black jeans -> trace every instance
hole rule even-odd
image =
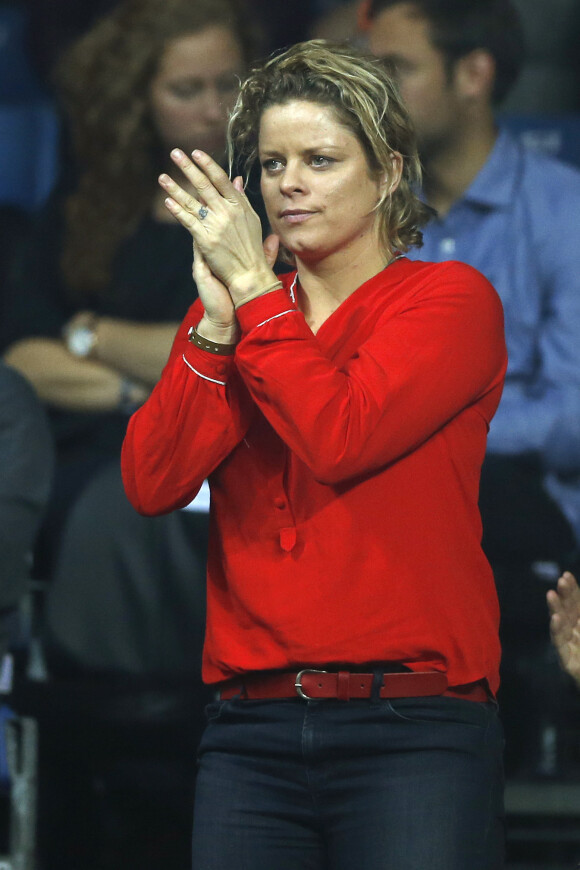
[[[193,855],[193,870],[382,870],[499,870],[503,865],[503,736],[495,705],[443,697],[374,701],[228,700],[208,706],[209,721],[200,746],[200,762],[196,786]]]

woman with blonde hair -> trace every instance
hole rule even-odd
[[[273,233],[262,246],[260,222],[247,201],[240,176],[233,180],[202,150],[171,152],[187,183],[181,187],[167,173],[159,177],[168,208],[195,239],[194,273],[200,296],[181,325],[161,381],[129,424],[122,457],[125,488],[136,509],[146,514],[160,514],[186,505],[207,476],[211,491],[208,598],[203,677],[216,693],[200,748],[193,842],[195,868],[370,870],[500,868],[502,861],[502,738],[495,700],[499,667],[498,612],[492,573],[482,551],[477,486],[489,423],[499,402],[506,363],[501,304],[485,277],[464,264],[411,262],[403,253],[419,242],[427,211],[414,194],[419,172],[413,133],[396,89],[381,63],[347,46],[312,41],[288,49],[254,70],[243,85],[229,125],[232,150],[250,165],[259,160],[262,196]],[[296,269],[279,280],[271,268],[278,244]]]

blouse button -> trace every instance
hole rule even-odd
[[[276,497],[274,500],[275,507],[280,510],[284,510],[287,506],[287,504],[286,500],[282,497]]]
[[[280,543],[281,547],[284,551],[289,552],[293,549],[296,543],[296,531],[295,527],[287,527],[280,530]]]

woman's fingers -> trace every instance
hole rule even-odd
[[[194,236],[199,229],[200,219],[199,215],[194,215],[189,207],[180,203],[178,193],[172,192],[171,196],[166,198],[164,202],[165,206],[188,231]],[[202,205],[196,200],[195,204],[198,210]]]
[[[267,236],[263,243],[263,250],[269,267],[273,268],[276,262],[278,254],[280,241],[279,236],[272,234]]]
[[[241,280],[258,275],[259,281],[265,273],[267,284],[270,272],[262,247],[262,234],[260,221],[244,193],[240,189],[242,179],[237,179],[235,185],[228,180],[226,173],[210,158],[202,153],[199,158],[208,174],[207,176],[181,152],[173,151],[172,155],[198,194],[199,200],[181,188],[169,175],[164,174],[159,177],[160,186],[169,194],[165,201],[166,207],[191,234],[199,247],[212,273],[229,288]]]
[[[193,213],[199,210],[202,203],[201,201],[186,191],[168,175],[164,173],[158,177],[158,183],[169,196],[183,208]]]
[[[224,199],[233,204],[239,204],[240,197],[225,171],[208,155],[200,151],[194,151],[191,160],[181,149],[174,149],[171,153],[171,158],[192,184],[200,197],[210,206],[217,204]]]
[[[165,203],[168,208],[189,231],[195,230],[195,221],[204,221],[212,210],[218,209],[225,201],[233,205],[247,204],[250,208],[243,187],[243,180],[239,175],[232,183],[224,171],[207,155],[202,152],[193,152],[200,155],[200,159],[209,175],[205,175],[180,149],[174,149],[170,156],[196,189],[197,197],[190,194],[165,173],[159,176],[159,184],[169,196]]]
[[[221,195],[221,196],[234,204],[238,204],[240,200],[239,192],[244,197],[243,188],[238,191],[230,180],[228,175],[220,165],[204,152],[196,149],[192,154],[193,161],[192,165],[193,169],[204,174],[205,178],[209,180],[213,186]]]
[[[201,231],[203,221],[210,215],[210,209],[201,201],[187,193],[168,176],[162,175],[159,179],[160,184],[169,196],[165,199],[164,204],[183,226],[195,237]]]
[[[238,194],[239,193],[238,201],[247,203],[250,208],[249,201],[245,190],[245,186],[244,181],[242,176],[236,176],[233,181],[232,185]]]

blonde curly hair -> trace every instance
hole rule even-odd
[[[150,86],[168,42],[215,25],[223,25],[231,29],[240,43],[247,64],[256,56],[260,35],[250,22],[238,0],[125,0],[112,13],[101,19],[68,50],[57,68],[56,83],[68,119],[79,176],[78,184],[65,203],[65,235],[62,262],[63,273],[72,296],[77,297],[106,293],[113,259],[122,241],[133,232],[148,210],[157,187],[156,182],[164,157],[151,117],[149,100]]]
[[[364,149],[371,173],[392,175],[392,152],[398,152],[403,158],[402,178],[397,188],[391,195],[387,187],[376,207],[379,217],[379,237],[384,252],[403,251],[422,244],[421,228],[434,212],[418,198],[416,191],[421,183],[421,168],[412,125],[395,83],[381,60],[367,55],[351,45],[323,40],[310,40],[293,46],[254,68],[242,86],[231,116],[228,131],[228,145],[230,166],[234,158],[241,159],[248,173],[257,159],[260,120],[265,108],[295,100],[305,100],[332,107],[339,121],[354,133]]]

